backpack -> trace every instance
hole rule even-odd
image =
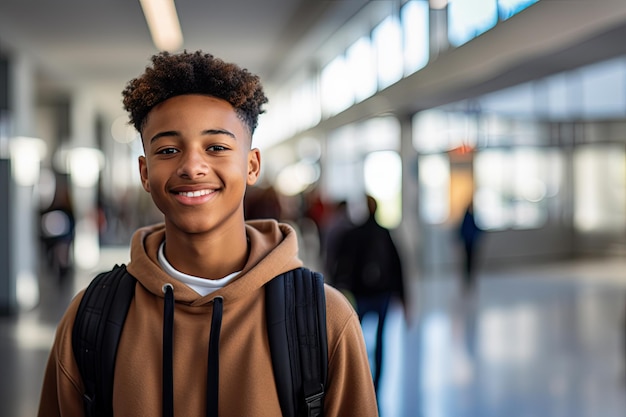
[[[265,285],[267,326],[272,362],[278,395],[283,416],[288,417],[305,416],[322,417],[327,374],[327,345],[325,300],[322,275],[305,268],[298,268],[277,276]],[[97,417],[112,416],[112,397],[116,352],[127,312],[134,295],[136,279],[126,271],[125,265],[116,265],[112,270],[96,276],[85,291],[77,312],[72,334],[73,352],[85,386],[84,405],[86,417]]]

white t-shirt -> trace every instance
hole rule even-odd
[[[163,270],[173,278],[188,286],[202,296],[207,295],[222,288],[232,281],[241,271],[234,272],[222,278],[214,280],[194,276],[183,273],[175,269],[167,260],[164,253],[165,242],[162,242],[159,248],[158,255],[158,260]]]

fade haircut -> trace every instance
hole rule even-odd
[[[152,67],[147,67],[142,75],[129,81],[122,93],[124,109],[129,113],[130,123],[141,133],[148,114],[155,106],[171,97],[188,94],[197,94],[206,95],[225,100],[232,105],[240,118],[248,128],[251,136],[257,126],[259,114],[263,113],[262,105],[268,101],[264,93],[259,77],[232,63],[228,63],[209,54],[198,51],[192,53],[185,51],[176,55],[164,52],[151,56]]]

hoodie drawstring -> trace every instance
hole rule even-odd
[[[164,417],[174,417],[173,396],[173,335],[174,313],[174,297],[172,284],[168,284],[163,285],[164,299],[163,339],[163,363],[162,408]]]
[[[218,417],[218,404],[219,382],[219,343],[223,309],[223,297],[216,297],[213,301],[213,310],[209,343],[207,382],[207,402],[206,417]]]
[[[162,393],[163,400],[162,404],[163,412],[163,417],[174,417],[173,394],[173,335],[174,313],[174,300],[173,287],[170,283],[163,285],[164,299],[163,342],[163,380]],[[223,297],[216,297],[213,301],[213,309],[208,354],[207,391],[207,400],[206,417],[218,417],[219,370],[219,343],[223,311]]]

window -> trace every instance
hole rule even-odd
[[[562,176],[557,174],[563,170],[563,162],[561,156],[555,150],[549,149],[519,147],[510,149],[490,149],[482,151],[475,156],[474,171],[476,187],[475,200],[476,221],[483,229],[502,230],[510,228],[525,229],[542,227],[547,220],[547,199],[558,192]]]
[[[340,55],[331,61],[327,66],[322,69],[321,76],[321,100],[322,112],[324,116],[332,116],[338,113],[352,105],[354,101],[354,97],[350,81],[350,74],[343,55]]]
[[[448,7],[448,36],[451,45],[458,47],[494,27],[498,20],[497,9],[495,0],[450,0]]]
[[[437,109],[432,109],[418,113],[414,118],[413,144],[416,150],[423,152],[431,152],[446,151],[466,146],[475,147],[477,140],[479,134],[478,130],[480,123],[480,115],[460,112],[448,112]]]
[[[401,219],[401,183],[402,163],[398,152],[400,145],[400,124],[395,117],[377,117],[366,121],[345,126],[332,132],[328,137],[324,183],[324,189],[333,200],[347,200],[362,201],[365,193],[369,193],[377,199],[379,206],[378,220],[387,227],[392,228],[397,226]]]
[[[418,160],[419,172],[419,207],[422,218],[426,224],[442,224],[448,219],[450,209],[449,199],[450,177],[450,165],[448,156],[445,154],[421,155]]]
[[[297,88],[292,89],[290,110],[293,117],[294,131],[301,131],[313,126],[319,122],[321,116],[320,112],[319,99],[317,91],[317,84],[313,79],[309,78],[302,83]]]
[[[448,149],[448,132],[447,113],[441,110],[433,109],[423,111],[416,114],[413,119],[413,146],[417,151],[425,153],[443,151]]]
[[[336,130],[329,134],[327,144],[325,174],[323,178],[325,190],[332,199],[337,200],[343,199],[348,200],[355,197],[362,196],[364,188],[363,183],[360,177],[361,167],[360,159],[361,155],[357,140],[354,139],[358,136],[358,130],[356,125],[349,125]]]
[[[623,145],[613,144],[609,145],[587,145],[579,147],[576,151],[574,157],[574,172],[575,188],[574,217],[575,227],[582,231],[592,232],[603,231],[623,231],[626,227],[626,171],[625,166],[626,156]]]
[[[376,53],[379,88],[381,90],[398,81],[402,78],[404,73],[403,64],[402,33],[398,19],[394,16],[389,16],[384,20],[373,30],[372,39]]]
[[[581,78],[583,99],[582,104],[584,116],[588,118],[598,118],[603,117],[622,118],[626,111],[626,73],[626,60],[619,58],[602,62],[597,64],[593,64],[579,70]]]
[[[498,0],[498,8],[499,16],[501,20],[505,20],[509,18],[523,10],[538,2],[540,0]]]
[[[413,0],[406,3],[402,8],[400,12],[404,43],[404,71],[405,75],[409,75],[426,66],[429,59],[429,7],[427,1],[421,1]]]
[[[400,224],[402,211],[401,196],[402,170],[402,164],[400,156],[396,151],[378,151],[368,154],[365,159],[363,170],[365,189],[367,193],[375,198],[378,204],[377,217],[378,222],[383,226],[389,228],[395,228]]]
[[[361,37],[346,51],[346,56],[348,71],[350,75],[351,86],[357,103],[375,94],[377,89],[376,65],[374,52],[369,37]]]

